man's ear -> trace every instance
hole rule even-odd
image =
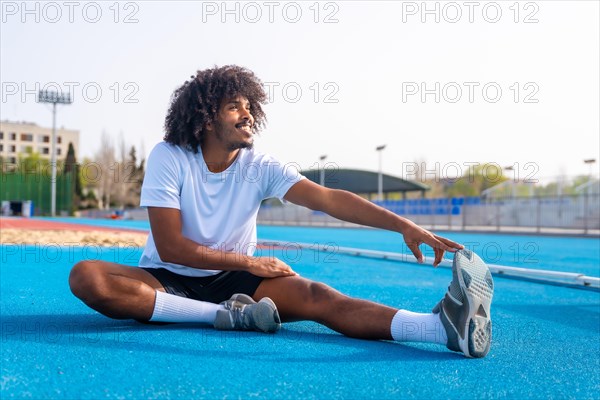
[[[213,125],[212,120],[211,122],[210,120],[205,123],[204,128],[207,131],[211,131],[212,133],[213,129]]]

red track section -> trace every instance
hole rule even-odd
[[[0,229],[16,229],[39,230],[60,230],[83,231],[106,231],[113,232],[118,231],[123,232],[142,233],[142,234],[147,232],[133,229],[102,227],[80,224],[49,221],[23,218],[0,218]]]

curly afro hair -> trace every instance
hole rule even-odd
[[[199,147],[203,142],[205,135],[205,125],[215,120],[220,106],[223,100],[241,95],[247,98],[250,104],[251,112],[254,118],[253,133],[259,133],[266,122],[266,116],[261,106],[267,102],[267,96],[262,83],[253,72],[243,67],[231,65],[199,71],[181,86],[173,92],[165,122],[165,135],[163,139],[169,143],[181,146],[197,153]]]

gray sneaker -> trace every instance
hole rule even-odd
[[[432,313],[439,314],[447,335],[447,347],[451,350],[464,353],[466,357],[475,358],[483,357],[489,352],[492,336],[492,326],[490,310],[494,286],[491,274],[488,268],[478,255],[468,250],[460,250],[455,253],[452,267],[453,277],[445,297],[433,308]]]
[[[216,318],[214,322],[214,327],[219,330],[254,330],[271,333],[275,332],[281,328],[281,321],[275,303],[268,297],[262,298],[257,304],[250,296],[243,294],[234,294],[230,299],[221,303],[225,308],[224,310],[218,310]]]

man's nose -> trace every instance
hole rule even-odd
[[[253,117],[249,110],[244,108],[242,111],[241,115],[242,119],[249,120],[253,123]]]

